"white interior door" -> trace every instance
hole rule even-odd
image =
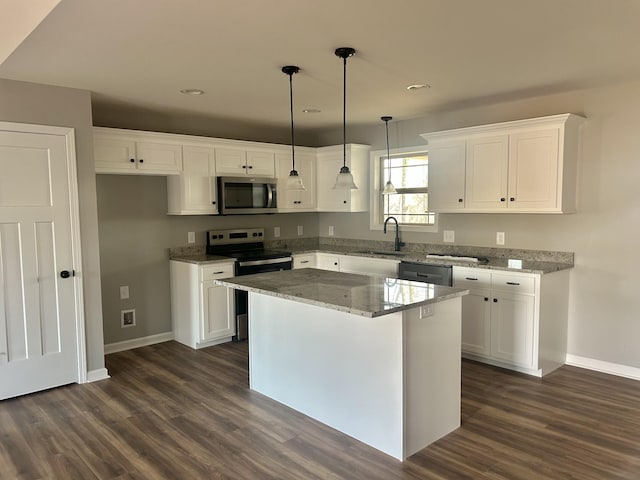
[[[0,124],[0,399],[12,397],[79,381],[78,303],[76,295],[81,295],[74,272],[74,258],[69,173],[75,178],[75,165],[69,166],[74,158],[67,145],[67,136],[27,132],[6,128],[12,124]],[[50,128],[21,125],[34,131]]]

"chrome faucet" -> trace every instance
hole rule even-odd
[[[405,245],[405,243],[400,241],[399,234],[399,226],[398,222],[396,218],[392,216],[390,216],[385,220],[383,228],[383,233],[386,234],[387,232],[387,223],[391,220],[395,221],[396,231],[394,245],[394,251],[400,251],[401,247]]]

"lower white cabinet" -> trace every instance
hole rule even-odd
[[[374,275],[390,277],[397,277],[399,260],[395,260],[379,258],[364,257],[353,255],[343,255],[319,252],[314,254],[294,255],[294,268],[313,267],[320,269],[368,275]],[[305,256],[308,261],[308,255],[314,255],[315,261],[315,265],[301,265],[296,267],[296,262],[303,262]]]
[[[304,268],[316,268],[317,264],[316,259],[316,253],[308,253],[306,254],[297,254],[293,255],[293,269]]]
[[[325,270],[336,271],[340,271],[340,255],[331,254],[327,253],[322,253],[320,252],[316,254],[316,268]]]
[[[234,277],[234,262],[230,262],[202,265],[172,260],[170,264],[172,317],[174,336],[175,340],[195,349],[230,341],[235,333],[235,317],[233,289],[218,285],[213,282],[217,279]]]
[[[485,269],[454,267],[454,287],[469,288],[470,294],[462,299],[462,351],[464,357],[538,376],[544,375],[565,363],[566,352],[568,305],[569,269],[543,275],[527,273],[505,272],[491,272]]]

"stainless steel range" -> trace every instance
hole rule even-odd
[[[264,228],[255,228],[253,229],[219,230],[207,232],[207,254],[231,257],[236,259],[235,268],[235,275],[240,276],[273,271],[288,270],[292,269],[292,259],[291,252],[284,251],[270,250],[264,248]],[[235,290],[236,334],[232,340],[237,341],[248,339],[248,292]]]

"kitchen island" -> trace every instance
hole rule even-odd
[[[460,375],[461,297],[467,290],[409,281],[312,269],[298,269],[217,280],[218,284],[249,292],[249,360],[250,388],[282,403],[401,460],[406,458],[460,426]]]

